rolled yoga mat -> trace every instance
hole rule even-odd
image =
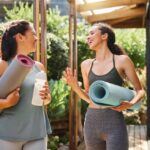
[[[34,64],[34,62],[30,57],[20,54],[16,56],[12,61],[2,76],[1,75],[0,82],[0,98],[6,98],[8,94],[17,88],[21,86],[21,84],[25,78],[26,76],[27,75]]]
[[[136,93],[135,91],[129,89],[116,85],[103,81],[99,80],[94,82],[93,82],[91,86],[90,87],[89,92],[89,96],[94,103],[100,106],[106,107],[117,106],[123,101],[128,101],[132,100]],[[139,110],[141,105],[141,101],[137,103],[136,104],[129,108],[129,110]]]

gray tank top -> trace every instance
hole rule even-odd
[[[92,69],[95,59],[93,61],[91,65],[91,66],[88,77],[89,79],[89,85],[91,85],[94,81],[101,80],[111,83],[117,85],[122,86],[123,82],[123,80],[120,76],[115,66],[115,58],[113,54],[113,67],[107,74],[103,75],[96,75],[92,70]]]
[[[44,110],[44,107],[38,106],[33,106],[31,103],[36,74],[41,70],[35,65],[34,65],[32,69],[28,74],[22,84],[20,88],[20,99],[17,105],[7,109],[4,109],[2,113],[0,115],[0,139],[6,140],[17,141],[22,141],[26,140],[26,141],[44,138],[47,134],[51,133],[51,129],[48,118],[47,114]]]

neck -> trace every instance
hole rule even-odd
[[[17,54],[29,55],[28,54],[28,53],[25,47],[21,46],[18,46],[17,49]]]
[[[112,57],[112,54],[108,47],[106,46],[108,45],[101,45],[96,51],[96,60],[101,61],[102,61],[110,57],[111,55]]]

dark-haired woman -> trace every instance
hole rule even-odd
[[[51,130],[47,115],[44,110],[44,107],[40,106],[35,106],[31,104],[31,103],[36,75],[42,70],[44,71],[44,66],[39,62],[35,62],[35,64],[30,71],[23,82],[20,88],[20,95],[19,102],[14,106],[3,110],[2,114],[0,114],[0,149],[5,150],[47,150],[47,134],[51,133]],[[0,75],[2,75],[13,59],[17,54],[22,54],[27,55],[32,52],[35,52],[37,39],[36,34],[33,28],[28,21],[13,21],[7,28],[2,37],[2,42],[1,46],[2,52],[2,60],[0,63]],[[50,102],[50,94],[47,82],[39,94],[43,101],[47,103]]]
[[[67,68],[65,72],[64,71],[64,76],[67,82],[78,95],[89,104],[85,119],[84,132],[86,148],[88,150],[128,150],[128,140],[127,131],[124,119],[122,112],[123,111],[129,108],[134,104],[141,100],[144,95],[144,92],[135,71],[134,65],[128,56],[124,54],[122,50],[115,44],[115,35],[112,29],[109,25],[103,23],[99,23],[94,25],[90,30],[87,39],[88,44],[90,49],[91,49],[96,53],[96,57],[93,59],[88,59],[82,62],[81,67],[82,75],[84,83],[85,90],[84,91],[80,88],[76,79],[76,70],[73,74],[70,68]],[[126,101],[122,102],[118,107],[114,108],[102,108],[94,104],[90,99],[87,93],[88,93],[89,87],[94,81],[98,80],[102,80],[117,85],[122,86],[124,77],[127,77],[132,83],[137,93],[136,95],[130,102]]]

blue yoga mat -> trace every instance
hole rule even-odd
[[[126,88],[116,85],[103,81],[99,80],[94,82],[93,82],[90,87],[89,92],[89,96],[94,103],[100,106],[107,107],[116,106],[120,105],[121,102],[125,100],[125,101],[129,101],[132,100],[136,93],[136,92],[127,88]],[[139,110],[142,102],[141,101],[132,106],[129,110]]]
[[[13,59],[11,63],[3,74],[0,78],[0,98],[6,98],[7,95],[14,90],[19,87],[20,87],[21,83],[22,83],[26,76],[27,75],[34,64],[34,62],[30,57],[20,54],[18,55]]]

